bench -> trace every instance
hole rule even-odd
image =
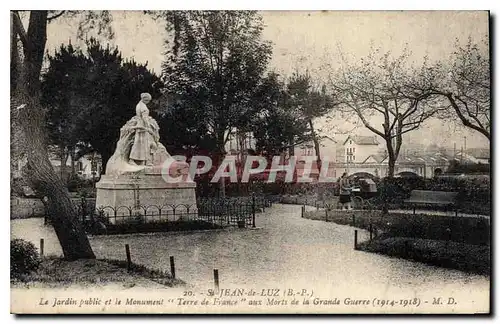
[[[415,215],[415,209],[417,205],[431,205],[438,206],[453,207],[455,211],[455,215],[458,216],[458,211],[456,202],[457,192],[434,191],[420,190],[412,190],[409,198],[403,201],[408,204],[413,205],[413,212]]]

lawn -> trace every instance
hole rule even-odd
[[[108,287],[114,287],[118,289],[128,289],[133,287],[142,288],[165,288],[185,285],[183,281],[171,278],[170,274],[155,270],[151,270],[143,266],[132,264],[131,270],[127,272],[127,265],[126,261],[114,260],[87,260],[67,261],[61,258],[51,257],[45,257],[42,261],[38,270],[27,275],[22,276],[21,279],[11,279],[11,286],[14,288],[54,288],[73,287],[77,286],[82,288],[95,287],[103,288]]]

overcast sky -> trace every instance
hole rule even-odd
[[[337,65],[339,49],[350,55],[350,59],[355,60],[368,54],[371,45],[398,53],[407,44],[413,54],[412,59],[419,62],[426,54],[431,60],[448,58],[458,37],[464,43],[469,36],[479,41],[483,35],[488,35],[488,13],[484,11],[414,11],[410,12],[394,11],[390,12],[374,11],[330,11],[326,12],[312,11],[264,11],[262,15],[266,26],[263,33],[263,37],[273,42],[273,56],[269,67],[286,77],[296,69],[303,70],[307,68],[323,77],[327,71],[321,68],[326,62]],[[148,62],[149,67],[159,73],[164,50],[163,45],[166,34],[163,25],[140,12],[128,11],[115,11],[113,15],[113,26],[116,38],[111,43],[118,46],[124,57],[133,57],[140,62]],[[453,147],[454,141],[460,149],[466,135],[468,147],[489,147],[489,142],[480,134],[436,120],[431,120],[419,130],[411,133],[406,141],[427,144],[434,143]],[[66,43],[71,39],[76,42],[76,24],[68,19],[49,24],[47,49],[51,51],[61,43]],[[319,120],[318,125],[325,129],[326,134],[340,139],[344,136],[334,136],[333,129],[342,128],[343,120],[326,125]],[[372,135],[369,131],[359,127],[357,134]]]

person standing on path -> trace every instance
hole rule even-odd
[[[344,172],[340,179],[339,183],[340,189],[339,201],[341,205],[341,210],[345,209],[346,210],[352,210],[351,201],[351,189],[349,181],[347,177],[347,173],[345,172]]]

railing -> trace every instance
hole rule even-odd
[[[88,232],[93,234],[118,233],[145,232],[199,229],[212,229],[230,226],[247,227],[255,227],[255,214],[272,205],[273,197],[253,196],[249,197],[211,198],[198,199],[196,205],[178,204],[138,206],[134,208],[127,206],[102,206],[96,210],[95,202],[82,199],[78,207],[79,216]]]

